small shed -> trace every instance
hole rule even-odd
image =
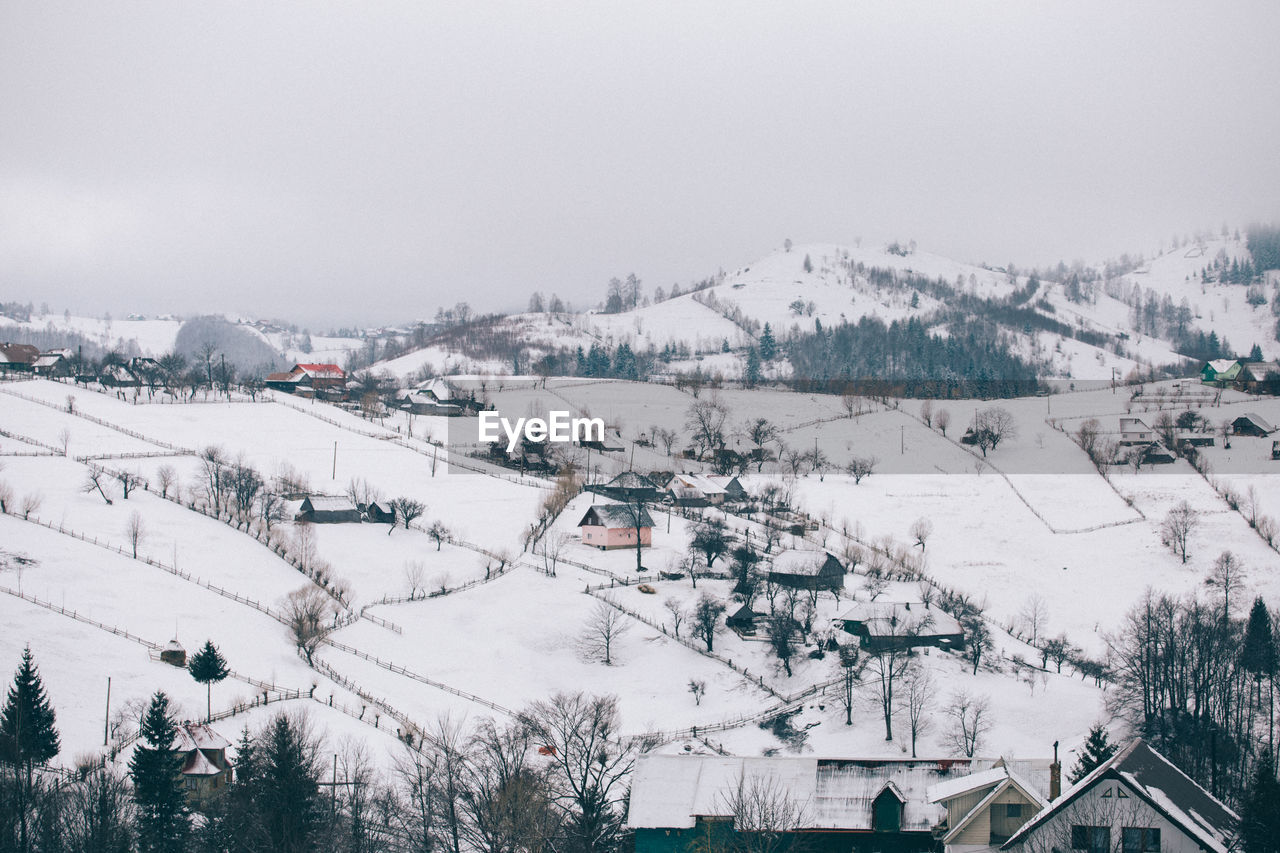
[[[187,656],[184,648],[175,638],[164,645],[160,652],[160,661],[181,668],[185,668],[187,664]]]
[[[373,501],[366,504],[357,504],[358,509],[362,512],[364,520],[374,523],[395,523],[395,509],[387,502]]]
[[[343,496],[322,496],[317,495],[305,497],[294,520],[316,523],[360,523],[362,515],[360,510],[350,498]]]
[[[583,544],[607,550],[618,548],[636,547],[637,526],[640,546],[651,546],[653,521],[646,508],[619,504],[591,506],[578,524],[581,531]]]
[[[845,569],[839,559],[830,553],[823,551],[790,550],[781,552],[775,556],[768,572],[768,579],[770,583],[793,588],[834,590],[843,587]]]
[[[755,634],[755,622],[759,615],[747,604],[743,604],[738,610],[726,618],[726,626],[740,635],[749,636]]]
[[[1232,422],[1232,428],[1233,434],[1246,436],[1263,437],[1272,433],[1277,429],[1257,414],[1247,413],[1235,418]]]
[[[1142,451],[1143,455],[1142,463],[1149,464],[1170,464],[1176,461],[1176,455],[1159,442],[1153,442]]]

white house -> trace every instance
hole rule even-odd
[[[1121,434],[1119,444],[1123,446],[1146,445],[1158,440],[1154,431],[1142,419],[1122,416],[1119,420]]]
[[[1000,761],[995,768],[940,783],[929,790],[931,802],[942,804],[946,809],[946,818],[934,828],[935,837],[940,837],[946,853],[980,853],[996,849],[1050,802],[1055,793],[1056,778],[1052,767],[1049,797],[1044,796],[1035,784]]]
[[[1228,853],[1238,816],[1140,739],[1136,739],[1024,824],[1000,849],[1029,853],[1056,850],[1090,853]]]

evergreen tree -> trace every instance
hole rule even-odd
[[[55,726],[55,714],[46,694],[29,646],[24,649],[21,663],[8,693],[4,707],[0,714],[0,761],[22,767],[28,770],[53,758],[60,751],[60,738]]]
[[[1240,822],[1238,837],[1242,853],[1280,853],[1280,808],[1276,808],[1280,800],[1280,783],[1276,778],[1274,761],[1269,750],[1264,752],[1257,765],[1253,781],[1240,808]]]
[[[582,347],[579,345],[576,351],[575,361],[576,375],[581,376],[587,375],[588,369],[588,365],[586,355]]]
[[[756,348],[753,347],[748,349],[744,378],[745,386],[752,387],[759,383],[761,376],[761,360]]]
[[[252,799],[258,812],[257,818],[270,843],[267,849],[281,853],[301,853],[313,850],[320,839],[322,819],[319,803],[317,745],[308,735],[303,724],[279,713],[255,741],[253,761]]]
[[[773,333],[769,324],[765,323],[759,342],[760,357],[766,362],[771,362],[777,355],[777,344]]]
[[[1260,362],[1264,359],[1259,345],[1256,342],[1252,347],[1247,361],[1254,362]]]
[[[1077,783],[1095,769],[1113,756],[1117,751],[1117,745],[1110,743],[1106,729],[1100,723],[1094,725],[1091,729],[1076,764],[1070,772],[1070,780],[1072,784]]]
[[[207,692],[207,720],[211,720],[211,683],[219,683],[231,674],[225,660],[211,641],[207,640],[203,647],[192,658],[188,666],[189,671],[195,681],[206,684]]]
[[[141,738],[146,743],[139,743],[129,764],[137,810],[136,819],[139,850],[143,853],[171,853],[182,850],[189,828],[187,803],[180,771],[181,757],[175,747],[178,731],[176,722],[170,714],[169,698],[162,692],[156,692],[142,721]]]
[[[30,825],[37,784],[33,774],[35,766],[47,762],[59,753],[60,741],[55,725],[55,714],[46,694],[29,646],[24,649],[21,663],[0,714],[0,762],[15,766],[15,787],[13,807],[17,814],[17,850],[26,853],[33,848],[33,829]]]
[[[1246,628],[1241,655],[1241,665],[1259,680],[1265,676],[1275,675],[1277,668],[1277,650],[1273,634],[1270,615],[1262,597],[1257,597],[1252,607]]]
[[[812,263],[809,255],[807,253],[804,258],[803,265],[804,272],[808,273],[812,273],[813,269]]]

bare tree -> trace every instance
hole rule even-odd
[[[425,564],[420,561],[407,561],[404,565],[404,570],[406,581],[409,591],[410,599],[414,598],[419,590],[424,590],[425,574]]]
[[[273,491],[265,490],[260,493],[258,500],[258,513],[267,530],[271,531],[273,524],[284,521],[286,516],[286,507],[283,497]]]
[[[555,577],[558,563],[562,557],[564,551],[570,540],[570,535],[562,531],[552,531],[543,537],[541,553],[543,558],[545,574],[551,577]]]
[[[845,390],[841,397],[841,404],[845,411],[847,417],[852,418],[859,416],[865,412],[866,408],[866,400],[861,396],[857,394],[855,389],[851,386]]]
[[[551,798],[547,770],[530,759],[535,752],[531,732],[521,723],[499,726],[489,718],[479,723],[466,745],[461,813],[462,840],[470,850],[487,853],[513,853],[551,849],[559,824]]]
[[[681,600],[673,596],[664,599],[664,607],[670,612],[674,636],[678,639],[680,636],[680,627],[686,616],[683,604]]]
[[[1198,525],[1199,521],[1197,511],[1192,508],[1188,502],[1183,500],[1168,512],[1161,526],[1161,541],[1180,557],[1183,564],[1187,562],[1190,537]]]
[[[768,456],[766,445],[777,440],[779,436],[779,429],[765,418],[759,417],[748,423],[745,433],[756,448],[754,452],[757,465],[757,472],[760,472]]]
[[[974,697],[962,690],[953,695],[947,714],[952,724],[950,732],[951,740],[956,749],[968,757],[972,758],[982,738],[990,730],[989,700],[985,697]]]
[[[439,757],[434,750],[421,750],[408,748],[395,761],[397,808],[391,810],[389,823],[405,841],[406,849],[415,853],[437,853],[440,847],[438,839],[440,818],[438,812],[437,782]]]
[[[725,812],[733,817],[732,826],[734,831],[728,834],[725,842],[731,853],[781,853],[785,851],[801,852],[805,845],[804,833],[798,832],[808,820],[808,802],[795,799],[786,783],[774,775],[747,775],[745,768],[740,773],[735,786],[727,792],[721,794],[721,806]]]
[[[402,521],[404,528],[408,530],[412,522],[426,513],[426,505],[419,501],[408,497],[397,497],[391,501],[392,508],[398,518]],[[392,524],[392,528],[388,530],[388,536],[395,527]]]
[[[711,597],[708,593],[703,592],[695,604],[692,616],[693,630],[694,634],[705,642],[708,652],[713,651],[714,638],[720,629],[720,618],[726,609],[723,603]]]
[[[177,481],[177,475],[175,469],[170,465],[166,464],[161,466],[157,469],[157,482],[161,490],[161,498],[168,498],[170,489],[175,488]]]
[[[934,422],[945,438],[947,429],[951,421],[951,416],[948,409],[943,408],[938,410],[934,417]]]
[[[691,679],[688,683],[688,689],[695,699],[695,704],[700,706],[701,698],[705,695],[706,689],[706,681],[695,679]]]
[[[1014,439],[1017,434],[1017,427],[1012,413],[1002,407],[990,407],[978,412],[975,417],[973,434],[976,442],[985,457],[988,450],[995,450],[1001,442]]]
[[[21,512],[24,519],[29,519],[30,515],[38,511],[43,501],[43,494],[37,491],[28,493],[23,497],[21,505]]]
[[[549,752],[550,778],[553,800],[566,819],[564,829],[569,850],[611,850],[622,831],[622,809],[627,793],[627,781],[634,761],[634,753],[619,742],[619,713],[616,697],[556,693],[550,699],[533,704],[520,714],[520,719],[531,733],[532,741]]]
[[[901,619],[889,629],[894,636],[888,637],[885,641],[867,652],[867,671],[875,680],[886,730],[885,741],[893,741],[893,717],[899,706],[899,697],[895,693],[899,681],[907,671],[911,662],[909,632]]]
[[[225,453],[221,447],[216,445],[209,445],[202,450],[198,456],[204,480],[204,485],[207,501],[215,514],[220,514],[223,500],[227,487],[224,471],[227,462]]]
[[[853,457],[846,467],[847,473],[855,480],[855,484],[860,484],[861,480],[873,473],[878,461],[874,456],[869,457]]]
[[[775,612],[768,621],[768,638],[771,650],[783,666],[787,676],[791,677],[792,673],[790,661],[796,653],[796,645],[794,620],[785,614]]]
[[[69,447],[71,436],[70,430],[64,427],[59,433],[58,436],[59,443],[62,447],[64,457],[69,455]]]
[[[914,539],[915,544],[919,546],[924,552],[927,541],[933,531],[933,524],[928,518],[920,517],[912,525],[909,531],[909,535]]]
[[[674,430],[665,428],[658,427],[653,430],[654,441],[662,445],[667,456],[671,456],[673,446],[678,436]]]
[[[714,453],[725,446],[725,425],[729,412],[727,407],[716,396],[709,399],[697,400],[691,404],[686,413],[686,425],[701,456]]]
[[[126,525],[125,532],[132,549],[132,555],[135,560],[138,556],[138,549],[139,545],[146,535],[143,520],[141,513],[135,510],[130,515]]]
[[[916,659],[907,670],[904,681],[905,703],[911,740],[912,758],[916,757],[917,741],[931,730],[933,722],[932,713],[936,691],[931,669],[925,665],[922,659]]]
[[[227,475],[229,482],[228,492],[234,503],[234,509],[241,519],[249,519],[258,496],[264,486],[264,481],[257,471],[245,462],[244,454],[240,454],[231,466]]]
[[[450,532],[447,526],[441,520],[437,519],[428,527],[427,534],[437,542],[437,552],[441,550],[443,541],[449,540]]]
[[[10,510],[13,499],[13,490],[11,484],[0,480],[0,514],[7,514]]]
[[[100,469],[93,468],[89,468],[86,473],[86,478],[82,486],[82,491],[89,493],[97,491],[108,506],[114,502],[105,494],[102,483],[106,478],[106,473]]]
[[[131,491],[144,485],[145,481],[135,472],[122,470],[114,474],[114,477],[121,486],[124,500],[127,500]]]
[[[1230,618],[1231,595],[1245,588],[1245,566],[1230,550],[1222,552],[1215,561],[1205,582],[1207,586],[1213,587],[1219,591],[1223,598],[1223,617],[1224,625]]]
[[[920,406],[920,417],[927,428],[933,428],[934,412],[932,400],[925,399]]]
[[[293,536],[294,552],[299,564],[299,568],[305,573],[309,573],[315,561],[317,554],[317,547],[314,526],[311,522],[303,520],[295,523]]]
[[[612,665],[613,648],[630,627],[624,615],[615,607],[604,601],[598,601],[588,617],[578,641],[579,651],[587,658],[600,660],[607,666]]]
[[[1020,612],[1023,622],[1030,634],[1030,642],[1033,646],[1038,645],[1038,641],[1047,619],[1047,604],[1044,597],[1034,592],[1025,602]]]
[[[312,665],[315,651],[319,648],[328,632],[330,618],[332,614],[332,600],[317,587],[309,584],[289,594],[284,603],[284,614],[293,639],[297,648],[306,658],[308,665]]]

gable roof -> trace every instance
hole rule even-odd
[[[1233,423],[1243,420],[1250,422],[1260,429],[1269,433],[1275,431],[1275,428],[1267,421],[1255,413],[1245,413],[1233,419]]]
[[[1207,362],[1207,367],[1212,369],[1216,374],[1220,374],[1229,372],[1234,368],[1240,365],[1240,361],[1233,359],[1216,359]]]
[[[606,487],[616,489],[645,490],[656,490],[657,488],[648,478],[633,471],[625,471],[610,480]]]
[[[174,746],[177,751],[186,752],[198,749],[209,749],[216,750],[229,748],[230,743],[208,725],[188,722],[178,725]]]
[[[335,496],[313,495],[305,498],[300,509],[304,511],[320,511],[324,512],[357,511],[355,504],[346,496]]]
[[[346,379],[346,373],[338,365],[329,363],[299,363],[294,366],[293,373],[302,372],[314,378],[325,379]]]
[[[826,551],[791,549],[779,553],[773,558],[770,571],[779,574],[815,577],[819,575],[832,559],[839,560]]]
[[[1076,784],[1062,797],[1045,807],[1020,828],[1000,849],[1006,849],[1020,843],[1052,816],[1065,808],[1103,779],[1118,779],[1155,810],[1206,848],[1217,853],[1227,853],[1239,817],[1140,738],[1135,740]]]
[[[962,625],[955,617],[940,608],[928,606],[921,602],[905,602],[877,601],[869,602],[855,601],[851,607],[837,618],[843,622],[858,622],[865,626],[870,636],[903,636],[913,633],[926,636],[950,636],[964,633]]]
[[[951,843],[962,833],[968,825],[987,809],[996,798],[1012,787],[1038,808],[1043,809],[1049,802],[1030,784],[1001,764],[991,770],[958,779],[951,783],[943,783],[931,789],[929,794],[933,802],[942,802],[971,792],[989,788],[984,796],[962,816],[952,822],[943,840],[944,843]]]
[[[632,507],[620,504],[593,506],[589,508],[577,526],[603,526],[610,529],[625,528],[635,528],[637,518],[633,513]],[[654,521],[645,508],[640,506],[638,519],[641,527],[653,527]]]
[[[690,490],[706,496],[725,494],[725,488],[715,482],[708,475],[679,473],[673,476],[667,487],[673,491],[684,490]]]
[[[10,343],[0,343],[0,363],[31,364],[39,357],[40,353],[39,349],[33,345]]]

